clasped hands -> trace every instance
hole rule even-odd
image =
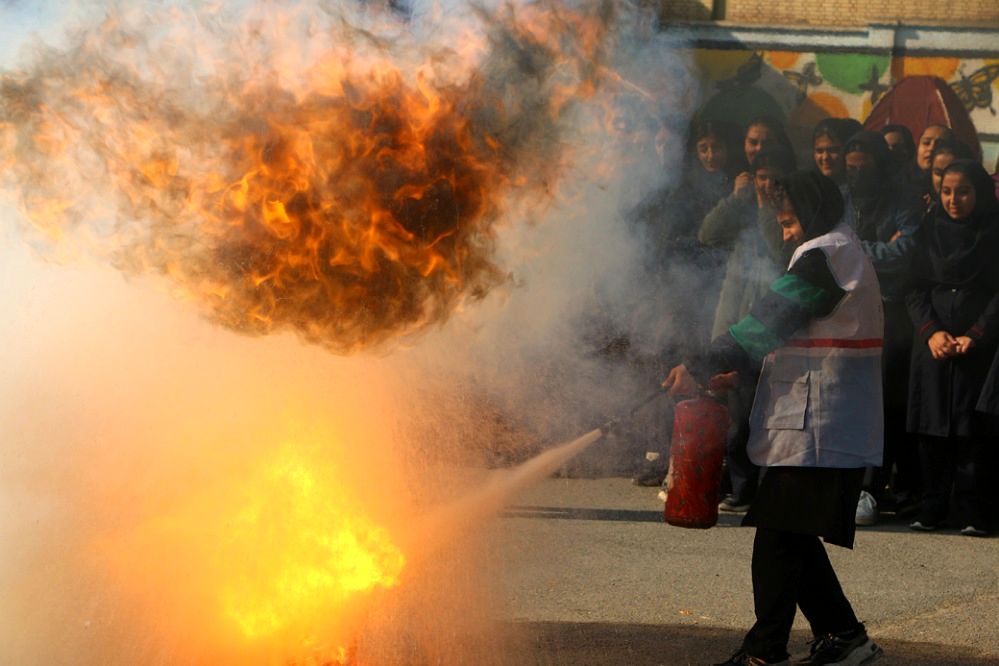
[[[673,397],[691,397],[697,395],[700,391],[700,386],[684,365],[680,364],[672,368],[662,383],[662,387]],[[716,374],[709,379],[708,390],[719,393],[723,393],[735,387],[738,380],[738,374],[735,370],[731,372]]]
[[[967,336],[959,336],[955,337],[945,331],[938,331],[929,337],[927,342],[933,358],[939,360],[950,358],[965,354],[974,346],[974,340]]]

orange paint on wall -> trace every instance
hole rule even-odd
[[[908,76],[929,75],[936,76],[948,81],[953,77],[960,63],[960,59],[947,57],[897,57],[892,60],[891,71],[893,81],[897,81]]]
[[[828,93],[816,92],[809,95],[807,99],[794,109],[789,118],[791,124],[801,127],[809,127],[813,126],[823,119],[829,117],[846,117],[850,115],[846,105],[836,96]]]
[[[801,52],[779,51],[767,51],[767,57],[772,67],[778,70],[785,70],[793,68],[796,63],[801,56]]]

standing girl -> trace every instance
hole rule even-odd
[[[817,124],[813,133],[813,156],[816,168],[823,175],[833,180],[844,193],[846,181],[845,150],[846,144],[850,137],[863,129],[862,125],[858,121],[848,118],[826,118]]]
[[[999,243],[999,204],[994,197],[991,179],[980,164],[972,160],[955,160],[942,173],[939,203],[932,221],[923,228],[913,267],[914,288],[906,302],[915,328],[909,392],[908,431],[918,434],[924,488],[920,513],[909,527],[922,531],[936,530],[947,521],[953,490],[956,516],[963,535],[982,536],[988,533],[985,505],[988,496],[982,472],[999,431],[993,417],[974,411],[999,341]]]

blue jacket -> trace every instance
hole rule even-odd
[[[908,276],[912,255],[916,242],[916,234],[922,221],[922,211],[919,205],[893,188],[887,187],[872,205],[862,206],[848,193],[845,198],[844,220],[860,239],[865,252],[872,262],[881,286],[882,297],[885,301],[902,302],[910,287]],[[900,236],[892,240],[897,232]]]

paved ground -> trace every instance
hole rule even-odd
[[[665,526],[655,489],[633,487],[626,479],[549,479],[530,490],[506,511],[495,527],[496,545],[507,565],[503,584],[509,599],[509,619],[526,636],[513,662],[526,664],[639,665],[648,664],[705,664],[724,659],[734,650],[753,619],[749,562],[753,529],[739,527],[737,518],[725,515],[717,527],[703,531]],[[889,664],[999,664],[999,539],[964,538],[953,531],[929,534],[912,533],[902,521],[885,520],[876,527],[860,530],[855,551],[829,547],[830,555],[853,605],[873,637],[885,647]],[[791,648],[797,655],[807,651],[808,636],[800,617]]]

